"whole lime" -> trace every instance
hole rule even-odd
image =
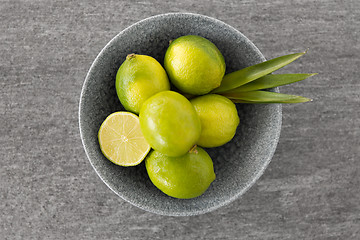
[[[126,110],[138,114],[144,101],[156,93],[170,89],[170,84],[165,70],[157,60],[149,56],[143,55],[129,54],[118,70],[116,77],[116,89],[119,100]]]
[[[218,48],[210,41],[202,37],[195,35],[187,35],[178,38],[170,43],[165,55],[164,66],[169,76],[171,82],[180,90],[184,92],[196,95],[203,95],[220,86],[226,68],[224,58]]]
[[[183,155],[193,147],[199,138],[201,131],[201,126],[199,118],[192,104],[183,96],[177,92],[169,91],[164,91],[154,95],[144,102],[139,114],[141,129],[145,138],[152,148],[168,156],[179,156]]]
[[[216,177],[214,172],[212,160],[205,150],[197,146],[196,148],[186,154],[179,157],[169,157],[157,151],[153,151],[145,158],[145,163],[148,174],[152,183],[164,193],[172,197],[184,199],[194,198],[199,196],[205,192]]]
[[[200,119],[202,131],[199,139],[197,142],[197,144],[203,147],[217,147],[222,145],[230,141],[234,136],[236,132],[237,127],[240,121],[235,104],[230,100],[226,97],[214,94],[210,94],[202,96],[192,99],[191,101]]]

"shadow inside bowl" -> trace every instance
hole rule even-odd
[[[232,202],[247,190],[261,175],[270,161],[276,148],[281,128],[281,104],[257,105],[237,104],[240,120],[240,124],[232,141],[221,147],[206,150],[213,159],[216,179],[202,196],[190,200],[175,199],[164,194],[152,184],[146,172],[144,162],[135,167],[120,167],[107,160],[100,151],[97,135],[100,126],[107,116],[114,112],[124,110],[116,95],[115,86],[115,77],[118,69],[128,54],[133,53],[148,55],[154,57],[162,64],[169,41],[184,35],[194,34],[207,38],[217,46],[224,56],[227,68],[227,73],[264,61],[264,57],[256,47],[242,34],[230,26],[218,20],[204,16],[195,14],[178,13],[159,15],[143,20],[127,28],[110,41],[100,53],[92,65],[85,80],[80,99],[79,120],[81,136],[86,153],[94,169],[107,186],[125,200],[142,209],[162,215],[183,216],[200,214],[211,211]]]

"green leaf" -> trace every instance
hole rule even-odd
[[[231,90],[230,90],[225,93],[243,92],[254,91],[254,90],[267,89],[289,84],[300,81],[312,76],[316,75],[318,73],[315,73],[311,74],[269,74],[262,77],[246,84]]]
[[[228,91],[250,82],[266,75],[287,65],[300,57],[307,52],[303,52],[301,53],[297,53],[283,56],[266,61],[246,68],[227,74],[223,78],[220,86],[212,91],[212,93],[218,93]]]
[[[264,91],[250,91],[250,92],[228,93],[223,93],[221,94],[236,103],[300,103],[305,102],[312,101],[311,99],[300,96],[284,94],[280,93]]]

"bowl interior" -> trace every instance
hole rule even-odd
[[[182,216],[199,214],[211,211],[233,201],[247,190],[261,175],[270,161],[276,148],[281,128],[281,104],[259,105],[236,104],[240,118],[240,124],[233,140],[221,147],[210,149],[206,149],[213,160],[216,178],[206,193],[197,198],[186,200],[172,198],[164,194],[153,185],[147,175],[144,162],[135,167],[120,167],[107,160],[102,154],[98,143],[97,134],[101,124],[109,114],[124,109],[117,97],[115,89],[115,78],[117,70],[128,54],[133,53],[148,55],[154,57],[162,64],[165,52],[168,46],[169,40],[185,35],[193,34],[202,36],[210,40],[217,46],[224,56],[228,73],[263,61],[264,57],[256,47],[242,34],[228,25],[215,19],[195,14],[178,13],[159,15],[143,20],[127,28],[111,40],[100,53],[92,65],[85,80],[80,100],[79,119],[81,136],[86,153],[94,169],[107,186],[125,200],[138,207],[151,212],[165,215]]]

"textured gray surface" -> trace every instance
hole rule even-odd
[[[360,144],[359,47],[360,2],[356,0],[342,1],[313,1],[308,0],[286,1],[190,1],[175,2],[171,1],[31,1],[3,0],[0,4],[0,55],[1,93],[0,97],[1,125],[1,156],[0,234],[2,239],[231,239],[360,239],[360,166],[359,162]],[[253,41],[267,58],[310,48],[308,54],[285,68],[280,72],[320,72],[317,76],[291,86],[281,87],[282,92],[297,94],[313,98],[315,102],[283,106],[283,126],[278,148],[271,163],[263,176],[244,196],[226,207],[204,215],[189,217],[165,217],[146,212],[131,205],[112,193],[98,177],[88,162],[79,137],[77,113],[81,87],[85,76],[96,55],[111,38],[128,26],[142,19],[156,14],[176,11],[201,13],[224,21],[242,32]]]
[[[135,24],[120,33],[103,49],[92,65],[83,87],[80,103],[80,127],[82,139],[88,156],[92,165],[101,178],[112,190],[124,199],[143,209],[164,215],[185,216],[204,213],[229,203],[249,188],[260,177],[274,153],[279,138],[281,125],[281,105],[237,105],[238,111],[242,123],[237,129],[237,133],[231,142],[221,147],[207,150],[214,163],[214,169],[217,177],[205,194],[195,199],[181,200],[169,197],[154,187],[147,175],[144,164],[130,168],[123,168],[109,162],[103,155],[100,149],[97,136],[99,127],[106,117],[112,113],[123,109],[116,95],[114,81],[117,70],[128,54],[133,52],[152,56],[162,63],[170,39],[175,39],[182,35],[196,34],[207,38],[217,45],[226,58],[226,67],[231,71],[262,62],[264,58],[259,51],[245,36],[224,23],[214,19],[197,14],[187,14],[180,13],[157,15]],[[141,32],[144,38],[138,37]]]

